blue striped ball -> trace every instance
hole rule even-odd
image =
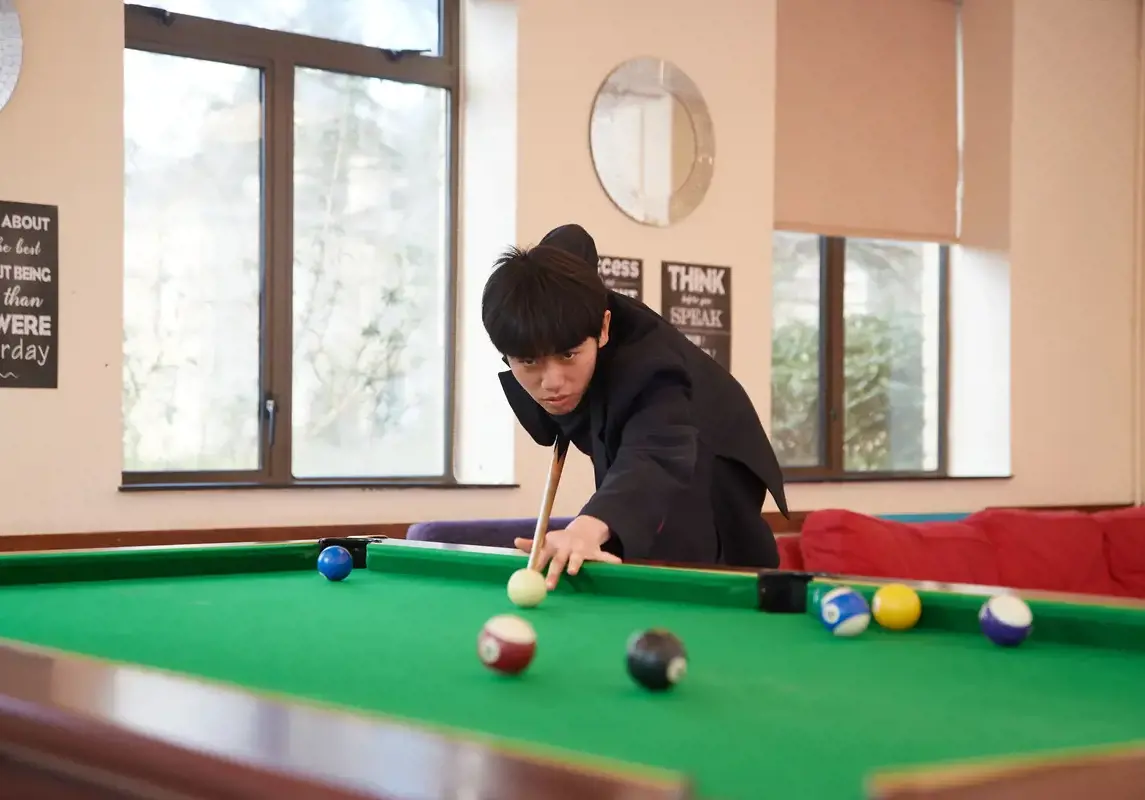
[[[850,637],[863,633],[868,627],[870,619],[870,608],[866,600],[860,593],[849,587],[839,587],[829,591],[820,599],[819,616],[823,625],[836,636]]]
[[[990,598],[982,606],[979,613],[979,622],[983,634],[992,641],[1000,646],[1013,647],[1025,640],[1032,630],[1033,617],[1031,609],[1024,601],[1014,595],[1001,595]]]

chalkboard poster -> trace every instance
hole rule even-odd
[[[664,261],[662,265],[662,314],[666,319],[729,371],[731,367],[731,276],[729,267]]]
[[[58,207],[34,204],[0,201],[0,388],[58,388]]]
[[[643,274],[643,259],[608,256],[598,256],[598,271],[606,286],[610,289],[642,302]]]

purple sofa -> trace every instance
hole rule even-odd
[[[408,540],[493,547],[514,548],[514,539],[518,537],[532,537],[536,524],[536,518],[505,518],[501,519],[452,520],[418,522],[410,525],[406,536]],[[549,530],[563,529],[573,517],[551,517]]]

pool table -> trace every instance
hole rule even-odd
[[[1027,595],[1035,616],[1034,634],[1018,648],[1000,648],[978,633],[977,612],[990,589],[917,583],[924,609],[918,626],[905,632],[872,627],[854,639],[830,635],[815,617],[817,598],[843,581],[870,596],[878,582],[778,571],[701,570],[637,564],[589,564],[533,609],[517,609],[506,599],[506,581],[526,556],[509,551],[372,538],[0,554],[0,785],[52,786],[53,797],[91,797],[95,783],[111,797],[127,797],[129,783],[196,797],[387,798],[726,798],[995,797],[1005,781],[1042,780],[1064,792],[1082,774],[1093,799],[1127,781],[1145,782],[1145,604]],[[625,645],[633,630],[665,626],[684,640],[690,661],[685,679],[673,690],[655,694],[634,683],[625,669]],[[493,673],[477,660],[476,635],[488,617],[517,612],[536,627],[539,650],[527,672],[515,677]],[[352,549],[356,567],[345,581],[328,581],[315,570],[318,552],[335,541]]]

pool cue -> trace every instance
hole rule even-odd
[[[540,556],[543,551],[545,538],[549,525],[551,513],[569,445],[569,441],[559,435],[553,449],[553,453],[539,515],[537,520],[528,561],[528,568],[536,570]]]

